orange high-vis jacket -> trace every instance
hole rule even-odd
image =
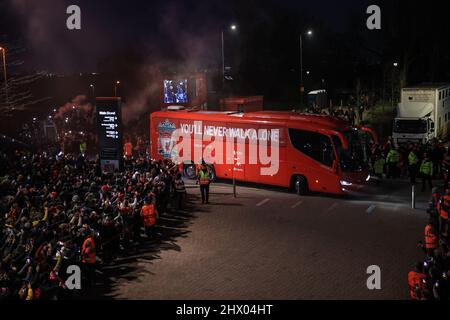
[[[155,205],[153,204],[147,204],[143,206],[141,210],[141,216],[143,217],[144,221],[144,226],[146,227],[150,227],[155,225],[156,223],[156,214]]]
[[[444,195],[439,202],[438,208],[440,217],[446,220],[448,220],[449,215],[450,201],[450,195]]]
[[[84,242],[82,246],[81,252],[82,254],[82,261],[83,263],[87,263],[94,264],[96,260],[96,249],[94,240],[90,235]],[[88,248],[88,244],[90,245]]]
[[[420,300],[424,299],[422,295],[422,292],[425,286],[424,285],[423,280],[426,279],[426,275],[422,273],[419,273],[415,271],[411,271],[408,275],[408,280],[410,296],[412,300]]]
[[[435,233],[432,226],[428,224],[425,228],[425,248],[428,249],[436,249],[438,246],[438,238]]]

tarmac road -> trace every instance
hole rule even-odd
[[[161,240],[148,244],[150,250],[139,251],[132,259],[125,259],[112,271],[105,271],[109,279],[108,290],[102,293],[106,298],[123,299],[226,299],[408,299],[407,274],[413,265],[423,256],[416,244],[422,237],[427,218],[424,210],[429,192],[418,194],[417,209],[410,209],[410,188],[406,181],[387,181],[378,186],[370,186],[368,195],[355,198],[341,198],[324,195],[298,196],[281,189],[268,189],[264,187],[238,186],[238,199],[233,197],[231,184],[217,183],[212,185],[210,205],[200,205],[199,189],[193,186],[188,189],[191,206],[187,211],[163,216],[160,222]],[[381,268],[381,290],[368,290],[366,283],[368,276],[366,269],[374,264]]]

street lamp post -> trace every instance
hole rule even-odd
[[[394,73],[397,67],[398,67],[398,63],[394,61],[392,71],[391,88],[391,106],[393,109],[394,105]]]
[[[224,86],[225,80],[225,65],[224,48],[224,32],[222,28],[221,33],[221,41],[222,61],[222,87]]]
[[[301,33],[300,38],[300,92],[301,96],[300,107],[301,109],[303,106],[303,95],[304,91],[303,76],[303,36]]]
[[[303,67],[303,34],[306,32],[301,32],[300,37],[300,80],[301,100],[301,107],[303,107],[304,97],[304,86]],[[307,30],[306,33],[306,35],[311,36],[313,32],[311,31],[313,30]]]
[[[114,88],[115,97],[117,97],[117,90],[118,84],[119,86],[121,82],[120,81],[116,81]]]
[[[90,86],[90,87],[92,90],[92,96],[94,100],[95,98],[95,87],[92,83]]]
[[[225,71],[226,73],[225,66],[225,48],[224,33],[224,29],[222,29],[221,32],[221,41],[222,47],[221,45],[222,57],[222,92],[223,92],[225,85]],[[235,169],[235,159],[233,162],[232,174],[233,194],[236,199],[236,195],[237,197],[236,190]],[[237,25],[235,24],[231,24],[229,28],[233,33],[237,30]],[[235,158],[235,155],[232,156]]]
[[[221,45],[222,53],[222,83],[224,86],[225,80],[225,50],[224,33],[224,29],[222,29],[221,32],[221,41],[222,47]],[[233,24],[229,27],[231,31],[235,32],[237,29],[237,25]]]
[[[3,70],[5,86],[5,90],[6,100],[8,102],[7,78],[7,74],[6,57],[6,48],[2,47],[0,47],[0,51],[2,52]]]

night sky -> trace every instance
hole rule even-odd
[[[162,78],[201,72],[207,73],[207,86],[214,106],[221,95],[262,95],[269,106],[289,108],[300,100],[300,35],[311,27],[314,36],[304,37],[303,56],[305,92],[325,88],[331,101],[351,100],[359,94],[370,93],[374,100],[388,100],[399,92],[402,86],[428,82],[450,82],[450,42],[446,40],[450,32],[444,1],[415,2],[400,0],[307,0],[146,0],[0,0],[0,43],[8,48],[8,71],[11,76],[35,73],[65,75],[54,82],[36,81],[33,86],[26,84],[16,92],[30,89],[35,97],[53,97],[52,104],[62,104],[76,96],[89,94],[90,84],[95,83],[96,94],[109,95],[116,80],[121,80],[120,91],[137,117],[146,105],[158,106]],[[81,9],[81,30],[69,31],[66,26],[67,6],[77,4]],[[382,30],[368,30],[366,26],[368,5],[377,4],[381,9]],[[226,73],[229,80],[222,82],[221,33],[224,29]],[[237,33],[229,30],[230,24],[238,25]]]
[[[331,0],[309,1],[290,0],[266,1],[238,1],[168,0],[162,1],[76,0],[0,0],[0,33],[9,40],[20,40],[26,50],[24,67],[28,70],[43,70],[60,73],[73,72],[96,72],[98,61],[106,57],[113,51],[131,47],[150,55],[165,57],[175,53],[180,63],[199,65],[207,65],[216,63],[220,47],[220,29],[232,22],[239,24],[241,34],[261,20],[270,23],[273,14],[281,10],[297,11],[305,17],[305,21],[298,21],[299,26],[313,22],[336,32],[341,32],[346,28],[351,14],[365,15],[365,9],[372,2],[363,0],[335,1]],[[82,31],[70,31],[65,28],[67,18],[66,7],[72,4],[80,5],[82,12]]]

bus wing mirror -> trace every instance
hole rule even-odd
[[[336,132],[336,134],[339,138],[341,141],[342,146],[344,150],[347,150],[348,148],[348,143],[344,136],[339,132]]]
[[[333,160],[332,168],[335,173],[339,172],[338,171],[338,164],[337,160]]]
[[[358,126],[360,127],[356,127],[360,130],[367,133],[371,138],[373,143],[378,144],[378,137],[374,130],[370,128],[362,126]],[[395,126],[395,119],[394,121],[394,128]]]

